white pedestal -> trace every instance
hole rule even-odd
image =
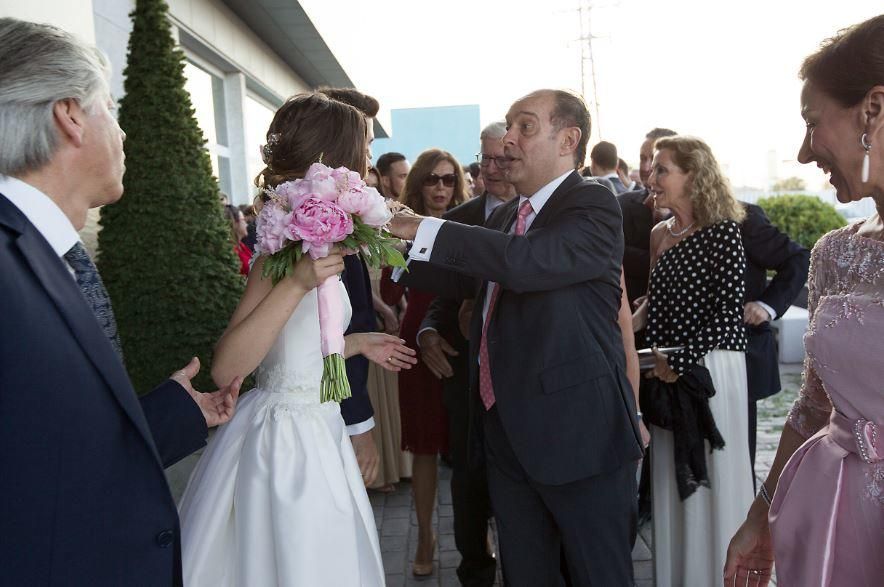
[[[807,310],[796,306],[791,306],[781,318],[772,322],[772,327],[778,331],[779,363],[802,363],[805,355],[803,338],[807,328],[809,319],[809,314]]]

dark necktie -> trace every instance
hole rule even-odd
[[[118,331],[109,296],[94,264],[81,243],[77,242],[64,256],[65,259],[74,270],[77,284],[114,349],[122,361],[123,355]]]

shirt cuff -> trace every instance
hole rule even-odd
[[[434,244],[437,235],[441,227],[445,221],[441,219],[429,217],[422,220],[418,227],[414,242],[409,254],[409,258],[418,261],[429,261],[431,257]]]
[[[772,307],[759,300],[754,301],[763,308],[769,315],[771,321],[777,319],[777,313]]]
[[[427,327],[420,329],[417,334],[415,341],[416,346],[419,348],[421,346],[419,342],[420,337],[423,332],[430,331],[438,332],[439,331],[435,328],[431,327]]]
[[[373,417],[361,422],[347,426],[346,425],[346,429],[348,436],[353,436],[361,434],[367,432],[371,430],[375,427],[375,423]]]

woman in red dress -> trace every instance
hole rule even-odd
[[[437,456],[448,450],[448,422],[442,399],[442,382],[432,374],[423,362],[419,361],[411,370],[399,372],[399,397],[402,433],[402,449],[414,453],[412,484],[419,531],[417,551],[412,572],[418,576],[432,575],[435,540],[432,528],[432,514],[436,499],[437,477]],[[466,200],[465,182],[461,166],[449,152],[431,148],[420,155],[409,172],[400,201],[422,215],[438,217]],[[381,293],[386,304],[395,305],[403,295],[407,295],[408,305],[400,327],[400,336],[410,348],[418,349],[416,339],[420,325],[435,294],[401,286],[391,281],[389,268],[382,276]]]
[[[252,253],[248,246],[243,242],[243,238],[247,235],[248,230],[246,221],[241,210],[235,206],[231,205],[224,205],[225,216],[230,224],[231,230],[231,237],[234,243],[234,249],[240,261],[240,273],[246,277],[249,272]]]

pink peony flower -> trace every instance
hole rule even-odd
[[[256,221],[256,250],[257,254],[272,255],[282,249],[286,243],[286,230],[291,220],[291,214],[286,212],[280,204],[270,201],[263,206]]]
[[[299,208],[304,201],[311,196],[315,195],[311,181],[299,180],[285,182],[277,186],[274,190],[275,193],[283,198],[288,204],[291,210]]]
[[[339,167],[331,171],[331,177],[335,180],[338,193],[341,195],[353,189],[360,189],[366,187],[364,180],[357,172],[351,171],[345,167]]]
[[[289,224],[285,229],[285,236],[292,240],[302,240],[302,251],[310,254],[312,258],[317,259],[328,255],[331,244],[344,240],[354,229],[352,220],[348,214],[334,203],[312,195],[304,201],[299,208],[293,211]]]
[[[320,163],[313,163],[308,170],[303,180],[296,180],[305,184],[303,189],[308,190],[322,200],[333,202],[337,200],[339,192],[336,179],[333,175],[333,170],[329,167]]]
[[[387,207],[385,199],[375,188],[364,186],[360,188],[352,188],[348,191],[341,194],[337,203],[345,212],[359,216],[360,220],[369,226],[380,227],[386,224],[392,216]]]

